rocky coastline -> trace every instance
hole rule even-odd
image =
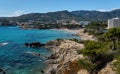
[[[47,57],[43,55],[42,55],[39,53],[33,53],[31,54],[35,56],[39,56],[43,57],[47,59],[48,67],[44,70],[43,71],[47,74],[65,74],[66,70],[65,72],[66,68],[69,68],[70,65],[72,65],[76,64],[77,68],[78,67],[78,63],[76,63],[77,60],[83,58],[84,58],[82,54],[79,55],[77,52],[77,50],[81,49],[81,51],[84,47],[84,46],[81,42],[81,44],[71,40],[65,39],[56,39],[58,40],[53,40],[48,42],[45,44],[41,44],[40,42],[26,43],[25,42],[25,46],[30,47],[44,47],[49,49],[53,51],[53,54],[51,56]],[[81,40],[93,40],[92,36],[88,36],[88,34],[85,34],[83,33],[84,29],[77,30],[63,29],[58,29],[60,30],[74,33],[74,35],[80,36]],[[74,70],[73,74],[76,74],[77,73],[79,69],[78,68],[76,69]],[[72,71],[68,71],[68,73],[69,74],[69,72],[70,72]]]
[[[81,50],[80,49],[82,50],[84,48],[84,44],[83,43],[79,43],[75,41],[68,39],[58,39],[50,41],[45,44],[42,44],[38,42],[30,43],[25,43],[26,46],[31,47],[41,47],[41,46],[49,49],[53,51],[53,54],[51,56],[47,57],[44,55],[42,55],[38,53],[31,53],[35,56],[40,56],[46,59],[48,61],[46,61],[48,65],[46,69],[45,70],[41,70],[41,73],[48,74],[89,74],[89,72],[87,70],[83,69],[80,68],[78,62],[79,59],[83,59],[85,58],[82,54],[78,54],[77,50]],[[86,33],[83,33],[84,29],[80,29],[82,30],[63,30],[66,31],[73,32],[76,34],[74,35],[80,36],[81,40],[95,40],[95,38],[93,36]],[[116,73],[112,70],[111,63],[113,62],[110,62],[106,67],[101,70],[98,74],[107,74],[111,73],[115,74]]]
[[[45,46],[46,45],[39,42],[37,42],[27,43],[27,41],[24,45],[27,47],[37,48]]]
[[[58,40],[49,41],[46,45],[45,47],[53,50],[53,55],[51,55],[55,57],[54,58],[52,57],[51,59],[51,57],[47,60],[48,66],[45,70],[44,70],[46,74],[89,74],[89,72],[87,70],[83,69],[82,70],[79,66],[78,60],[80,59],[84,59],[85,57],[84,58],[83,54],[78,54],[77,50],[82,50],[84,48],[84,44],[83,43],[79,43],[75,41],[71,40],[63,39],[56,39]],[[66,31],[73,32],[77,35],[80,36],[81,40],[96,40],[93,36],[88,34],[89,33],[84,33],[84,29],[80,29],[82,30],[63,30]],[[116,72],[112,70],[112,65],[113,61],[109,63],[97,74],[116,74]]]
[[[84,59],[85,58],[82,54],[78,54],[77,50],[80,49],[78,50],[82,49],[81,50],[84,48],[84,44],[83,43],[79,43],[75,41],[68,39],[58,39],[50,41],[45,44],[39,43],[41,42],[26,43],[24,44],[28,47],[44,47],[49,49],[53,51],[53,54],[52,55],[48,57],[39,53],[33,52],[31,52],[33,53],[29,52],[26,53],[30,53],[33,55],[35,56],[39,56],[44,58],[48,61],[46,61],[48,65],[46,69],[45,67],[45,70],[41,70],[41,73],[48,74],[89,74],[87,70],[83,69],[80,69],[79,65],[77,61],[80,59]],[[64,31],[74,32],[75,35],[80,36],[81,40],[95,40],[95,38],[93,36],[86,33],[84,35],[83,31],[84,31],[83,29],[79,30],[67,30],[65,29]],[[109,71],[111,71],[111,73],[112,73],[115,74],[115,73],[112,69],[110,64],[109,64],[105,67],[105,71],[103,68],[98,74],[109,74],[110,72]]]
[[[77,51],[79,47],[79,49],[85,48],[84,47],[84,45],[82,44],[80,44],[76,42],[70,40],[60,39],[56,39],[58,40],[51,41],[47,43],[45,47],[53,50],[53,54],[54,58],[52,57],[53,58],[50,57],[47,61],[48,65],[49,64],[47,68],[45,70],[46,73],[49,74],[64,74],[65,70],[64,72],[65,67],[69,67],[69,63],[70,64],[74,61],[79,58],[83,58],[83,55],[78,55]]]

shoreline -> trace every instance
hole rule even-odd
[[[81,55],[77,54],[77,51],[76,51],[79,47],[80,49],[84,48],[84,45],[82,44],[80,44],[76,42],[70,40],[64,39],[62,41],[58,40],[59,41],[55,40],[52,40],[48,42],[53,42],[52,46],[46,46],[46,48],[48,48],[54,52],[51,52],[55,55],[53,56],[59,56],[53,53],[55,53],[59,54],[60,57],[54,60],[52,59],[46,60],[47,65],[45,69],[42,70],[47,74],[51,74],[50,71],[56,69],[54,70],[58,70],[57,73],[59,70],[58,71],[59,67],[58,69],[59,65],[61,68],[61,63],[63,67],[65,67],[63,65],[69,63],[70,60],[72,62],[78,59],[79,58],[83,58],[83,55]],[[89,33],[84,33],[84,29],[51,29],[49,30],[54,30],[68,32],[72,33],[77,36],[80,37],[81,40],[94,40],[93,36],[88,34]],[[51,63],[55,63],[58,62],[57,64],[49,64]],[[63,57],[63,55],[65,60],[61,60]],[[64,52],[62,54],[59,52]],[[75,50],[70,50],[73,49]]]
[[[84,33],[84,28],[80,29],[52,29],[55,30],[64,31],[68,32],[73,33],[77,36],[79,36],[81,40],[94,40],[96,39],[92,36],[94,35],[89,35],[88,33]]]
[[[51,43],[52,41],[52,45],[45,46],[47,47],[45,48],[50,48],[52,50],[55,57],[58,56],[57,58],[53,59],[51,59],[47,60],[48,66],[43,70],[47,73],[45,74],[51,74],[50,71],[55,70],[56,72],[60,72],[63,67],[64,69],[64,66],[68,64],[69,63],[70,63],[75,60],[79,58],[83,58],[83,55],[79,54],[81,55],[78,55],[76,50],[78,50],[78,47],[80,49],[84,48],[84,45],[82,44],[80,44],[76,42],[69,40],[63,39],[61,40],[54,40],[49,42]],[[58,43],[60,43],[60,44],[56,46],[57,45],[54,45]],[[60,74],[62,73],[58,73],[56,74]]]
[[[80,37],[81,40],[92,40],[92,41],[96,39],[91,35],[87,34],[89,33],[84,33],[84,28],[76,29],[69,29],[65,28],[61,28],[59,29],[46,29],[49,30],[56,30],[60,31],[69,32],[75,34],[75,35]],[[45,30],[43,29],[37,29],[40,30]],[[31,29],[33,28],[29,28],[27,29]],[[25,29],[27,28],[22,28]],[[20,27],[20,26],[19,25],[19,27]]]
[[[78,59],[79,58],[83,58],[83,55],[81,55],[77,54],[76,49],[76,48],[80,48],[80,49],[84,48],[84,45],[82,44],[80,44],[76,42],[64,39],[63,39],[59,45],[57,47],[56,44],[60,42],[59,41],[53,40],[49,42],[53,42],[52,46],[48,47],[50,46],[46,47],[50,49],[53,51],[54,54],[55,52],[61,56],[62,55],[64,54],[64,53],[69,54],[71,55],[66,55],[63,57],[67,59],[60,61],[63,63],[53,64],[48,64],[48,65],[45,69],[44,71],[48,74],[52,74],[49,72],[54,69],[56,70],[60,68],[58,68],[61,64],[65,64],[69,62],[70,61],[74,61]],[[55,30],[64,31],[73,33],[77,36],[79,36],[81,40],[95,40],[92,35],[87,34],[89,33],[84,33],[84,29],[52,29]],[[66,50],[65,51],[65,52],[61,53],[63,54],[58,53],[64,50],[62,49],[69,49],[70,49],[69,51],[71,52],[66,53],[66,51]],[[60,58],[60,57],[56,59],[55,60],[59,60]],[[49,62],[50,61],[54,61],[52,60],[47,61]],[[75,50],[71,50],[72,49],[74,49],[75,47]],[[57,52],[56,50],[57,48]],[[72,51],[72,55],[71,53]]]

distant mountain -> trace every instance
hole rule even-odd
[[[34,13],[26,14],[16,17],[1,17],[0,20],[4,20],[15,21],[23,22],[31,20],[34,21],[49,22],[56,22],[58,20],[64,20],[69,21],[73,20],[73,19],[77,21],[82,21],[80,20],[84,21],[82,20],[89,21],[105,21],[110,18],[116,17],[120,17],[120,9],[115,9],[117,10],[108,11],[110,12],[106,12],[94,11],[96,10],[92,11],[82,10],[78,11],[74,11],[70,12],[66,10],[64,11],[53,12],[45,13]]]
[[[76,16],[73,14],[65,10],[65,11],[52,12],[46,13],[34,13],[26,14],[16,17],[3,17],[5,18],[1,17],[0,20],[6,19],[10,21],[19,21],[24,22],[30,20],[35,21],[48,22],[56,22],[58,20],[68,20],[69,21],[74,19],[77,20],[78,19],[77,16]]]
[[[119,17],[120,17],[120,9],[115,9],[117,10],[108,11],[110,12],[106,12],[94,11],[96,10],[92,11],[87,11],[83,10],[77,11],[72,11],[71,13],[77,16],[78,16],[84,20],[97,21],[105,21],[110,18]]]

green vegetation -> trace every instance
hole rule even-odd
[[[82,26],[77,24],[66,24],[66,25],[54,23],[55,24],[43,24],[38,22],[34,22],[31,24],[24,24],[21,26],[25,27],[23,26],[28,26],[29,28],[42,29],[59,29],[63,28],[72,29],[78,29],[82,28]]]
[[[79,62],[79,66],[82,68],[86,69],[90,74],[98,74],[98,72],[106,66],[108,62],[110,62],[115,59],[118,61],[114,62],[113,67],[113,69],[117,71],[118,74],[120,74],[120,54],[119,56],[120,52],[120,28],[112,28],[110,29],[104,33],[100,35],[96,35],[100,37],[99,38],[97,41],[86,41],[84,42],[85,48],[81,51],[78,52],[81,53],[85,56],[85,59],[81,59],[77,62]],[[93,28],[93,26],[96,27],[94,23],[94,26],[93,23],[91,27],[90,25],[89,28]],[[95,28],[94,31],[96,30]],[[94,34],[93,32],[92,34]]]
[[[106,22],[91,22],[90,24],[86,26],[84,32],[87,32],[91,35],[98,36],[102,35],[105,31],[107,26]]]
[[[1,19],[3,20],[0,20],[2,26],[13,26],[18,25],[14,22],[9,22],[9,21],[5,19]]]
[[[91,71],[92,67],[93,67],[91,63],[86,59],[79,59],[79,62],[78,60],[80,68],[82,69],[86,69],[88,72]]]
[[[117,71],[117,74],[120,74],[120,55],[118,55],[116,59],[117,59],[117,61],[113,63],[113,70]]]
[[[112,28],[108,30],[103,36],[106,40],[107,41],[112,41],[113,43],[112,47],[113,45],[112,49],[114,50],[117,49],[116,43],[117,45],[117,43],[120,39],[120,28]]]
[[[69,39],[69,40],[79,43],[84,43],[86,41],[75,38],[71,38],[73,39]]]
[[[85,43],[85,47],[82,51],[83,55],[85,56],[87,61],[86,61],[82,61],[86,63],[87,62],[88,65],[84,65],[84,63],[82,67],[87,68],[88,72],[91,74],[97,74],[107,63],[108,62],[114,59],[112,58],[114,57],[111,52],[108,51],[110,51],[109,46],[107,43],[104,43],[96,41],[88,41]],[[81,61],[80,62],[81,64]]]
[[[56,41],[51,41],[47,42],[46,46],[47,45],[51,46],[55,45],[53,46],[59,46],[60,45],[63,40],[64,42],[64,39],[56,39]]]
[[[117,50],[113,50],[116,52],[114,52],[115,58],[116,61],[113,63],[113,71],[114,69],[117,73],[115,74],[120,74],[120,41],[118,41],[117,45],[116,43],[117,47]]]

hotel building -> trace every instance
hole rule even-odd
[[[111,18],[113,19],[108,19],[108,27],[106,28],[110,29],[108,28],[113,28],[120,27],[120,18]]]

